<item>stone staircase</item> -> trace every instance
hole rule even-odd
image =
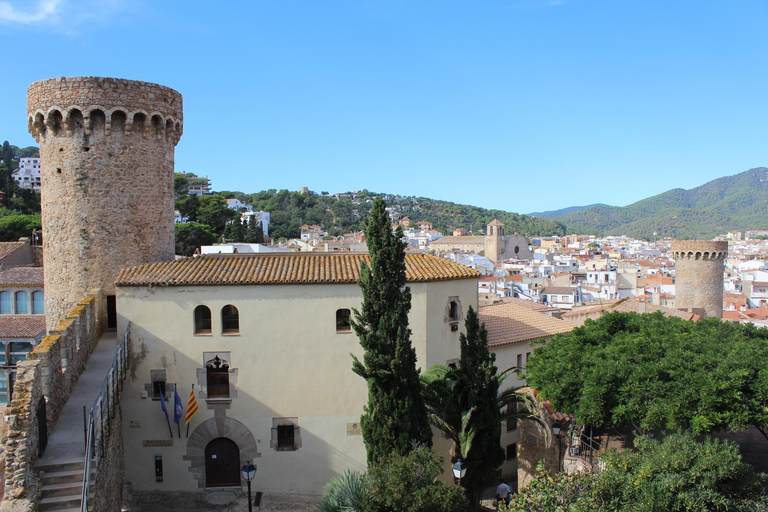
[[[45,465],[37,465],[36,469],[41,472],[41,498],[36,509],[40,512],[79,512],[81,508],[81,503],[83,483],[84,461],[77,461]]]

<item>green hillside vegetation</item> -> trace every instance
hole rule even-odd
[[[326,193],[317,194],[313,192],[304,195],[293,191],[273,189],[252,194],[237,192],[220,192],[225,198],[237,198],[247,204],[251,204],[258,211],[267,211],[271,213],[270,233],[276,238],[296,238],[300,236],[300,226],[305,223],[318,225],[332,236],[362,230],[362,221],[367,215],[374,197],[381,195],[388,206],[397,208],[401,218],[407,217],[414,222],[430,222],[436,230],[450,235],[455,228],[479,231],[496,218],[503,223],[509,233],[517,232],[531,236],[565,235],[565,226],[550,219],[543,219],[497,210],[489,210],[477,207],[419,197],[400,196],[386,193],[381,194],[363,190],[356,193],[339,194],[338,199]]]
[[[638,238],[650,239],[656,231],[659,237],[668,237],[681,239],[710,238],[733,230],[760,229],[768,228],[768,168],[760,167],[732,176],[717,179],[690,190],[674,189],[624,207],[613,207],[599,206],[552,218],[567,226],[569,233],[604,235],[625,235]]]

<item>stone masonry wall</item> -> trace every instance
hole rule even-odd
[[[540,461],[544,460],[545,469],[551,473],[558,473],[561,468],[561,462],[567,450],[567,436],[564,428],[559,436],[551,435],[551,442],[547,444],[546,435],[541,425],[532,421],[520,421],[518,428],[518,472],[517,477],[519,489],[525,488],[530,482]],[[554,422],[554,418],[544,410],[540,417],[548,424],[551,434],[551,427]]]
[[[36,482],[34,474],[31,470],[37,458],[39,429],[36,413],[41,397],[46,397],[47,431],[52,433],[60,414],[102,333],[102,315],[99,305],[102,299],[101,295],[94,293],[87,296],[71,310],[68,316],[28,355],[26,360],[17,364],[17,378],[13,392],[13,398],[5,412],[8,431],[2,442],[5,448],[5,480],[4,499],[0,511],[11,510],[14,505],[10,501],[22,499],[32,500],[36,498]]]
[[[183,131],[182,98],[178,92],[160,85],[121,79],[89,77],[67,77],[38,81],[29,86],[27,111],[28,129],[40,145],[42,191],[41,200],[44,248],[46,313],[48,329],[54,329],[88,290],[99,289],[106,295],[114,295],[114,281],[119,269],[136,265],[171,260],[174,256],[174,149]]]
[[[124,457],[122,437],[122,415],[121,410],[119,406],[114,409],[115,413],[109,423],[109,436],[104,436],[104,456],[99,459],[95,480],[92,484],[93,497],[90,502],[92,512],[112,512],[121,510],[126,500],[123,494],[124,486]]]
[[[724,264],[728,250],[728,242],[702,241],[677,241],[672,243],[671,247],[675,261],[675,308],[709,317],[722,318],[723,304],[723,280]]]

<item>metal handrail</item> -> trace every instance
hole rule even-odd
[[[81,512],[87,512],[89,505],[88,501],[90,492],[92,463],[104,456],[104,435],[109,436],[109,421],[114,416],[115,407],[118,405],[123,381],[127,373],[129,360],[130,338],[130,321],[126,327],[122,342],[118,345],[115,355],[92,407],[88,415],[88,423],[85,439],[85,454],[83,484],[81,498]],[[100,451],[96,451],[96,439],[98,433],[100,442]],[[104,410],[106,406],[106,423],[105,425]],[[98,429],[97,426],[97,410],[98,412]]]
[[[571,457],[578,457],[592,465],[594,464],[595,455],[600,453],[601,449],[600,444],[595,441],[593,435],[592,427],[589,427],[589,435],[587,435],[581,425],[574,421],[571,425],[568,438],[569,446],[568,450]]]

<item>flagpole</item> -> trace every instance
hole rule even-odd
[[[173,438],[172,429],[171,430],[169,419],[167,414],[166,412],[166,417],[167,423],[169,430],[169,431],[171,438]]]
[[[161,407],[165,415],[171,438],[173,438],[172,430],[170,426],[170,423],[165,403],[165,397],[161,387],[160,391],[160,395]]]

